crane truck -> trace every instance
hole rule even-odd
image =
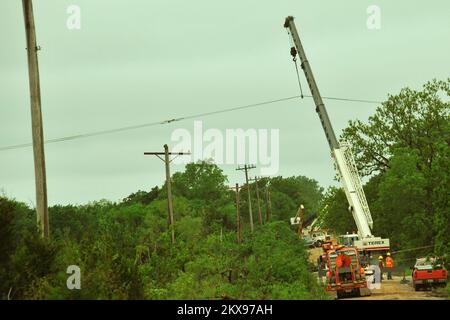
[[[331,155],[333,159],[349,205],[349,209],[359,232],[339,237],[339,245],[327,244],[321,261],[326,267],[326,290],[336,292],[338,299],[348,294],[365,295],[370,293],[367,284],[365,271],[361,262],[361,256],[365,258],[365,265],[369,265],[371,253],[388,251],[390,246],[389,240],[376,237],[372,234],[373,222],[350,144],[344,141],[338,141],[335,134],[322,98],[317,85],[310,65],[304,50],[292,16],[285,18],[284,26],[288,31],[293,42],[291,53],[295,61],[297,53],[316,107],[317,112],[331,151]]]
[[[356,224],[358,232],[356,233],[340,236],[340,244],[347,246],[354,246],[360,253],[379,252],[385,252],[390,248],[389,239],[384,239],[372,235],[373,222],[357,168],[352,151],[351,145],[344,141],[339,142],[335,134],[326,109],[304,50],[292,16],[288,16],[285,20],[284,26],[292,38],[294,46],[291,49],[291,53],[294,57],[298,54],[301,62],[301,66],[303,70],[315,104],[317,112],[327,139],[336,168],[349,205],[349,209]]]
[[[372,234],[373,222],[356,165],[353,154],[351,145],[344,141],[338,141],[335,134],[321,95],[298,34],[293,17],[289,16],[285,21],[284,26],[288,31],[293,43],[291,54],[295,61],[297,54],[300,58],[301,66],[305,75],[310,90],[316,106],[316,110],[326,136],[337,171],[349,205],[349,209],[355,222],[358,232],[340,236],[338,245],[328,244],[324,248],[324,253],[321,257],[321,265],[325,265],[326,273],[326,290],[336,292],[338,298],[348,294],[365,295],[370,294],[367,284],[365,271],[363,267],[369,265],[371,255],[386,252],[390,248],[389,240],[376,237]],[[360,263],[363,256],[365,263]]]

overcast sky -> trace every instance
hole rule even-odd
[[[44,134],[47,139],[170,119],[188,115],[297,95],[298,91],[294,67],[289,54],[290,45],[283,24],[286,15],[293,15],[321,92],[325,96],[381,100],[407,86],[417,89],[431,78],[445,79],[450,75],[450,2],[446,0],[421,1],[307,0],[283,1],[141,0],[88,0],[33,0],[38,43],[42,47],[39,56]],[[184,128],[193,133],[194,119],[90,138],[45,145],[49,204],[83,203],[104,198],[116,201],[139,189],[147,190],[164,182],[164,164],[156,157],[143,157],[143,151],[161,151],[165,142],[172,146],[171,135],[176,128]],[[305,175],[315,179],[324,187],[333,184],[334,173],[326,140],[310,98],[201,118],[204,129],[280,129],[280,176]],[[0,147],[31,142],[31,126],[25,36],[21,0],[1,0],[0,8]],[[35,204],[34,175],[32,148],[0,151],[0,188],[8,196],[31,204]],[[331,120],[338,135],[351,119],[367,120],[377,106],[371,104],[325,101]],[[366,23],[368,6],[374,4],[381,8],[381,30],[368,30]],[[81,10],[81,30],[67,29],[67,6],[77,4]],[[235,171],[236,165],[222,165],[232,184],[243,181],[244,173]],[[182,170],[183,166],[174,164],[172,171]],[[309,95],[302,73],[303,85]]]

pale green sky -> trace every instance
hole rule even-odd
[[[432,78],[444,79],[450,76],[450,2],[445,0],[419,1],[310,0],[282,1],[180,1],[33,0],[38,43],[42,47],[39,56],[45,137],[49,139],[75,134],[163,120],[191,114],[286,97],[298,94],[295,72],[289,53],[289,42],[282,23],[287,15],[293,14],[322,95],[380,100],[406,86],[417,88]],[[82,203],[103,198],[118,200],[135,191],[162,184],[164,177],[163,163],[158,159],[143,156],[143,152],[161,150],[164,143],[170,143],[170,134],[177,128],[193,129],[193,120],[166,125],[48,145],[46,152],[49,203]],[[334,173],[327,144],[311,100],[305,99],[200,119],[205,128],[232,129],[237,128],[280,129],[280,174],[285,176],[301,174],[317,179],[324,187],[333,183]],[[21,0],[1,0],[0,8],[0,147],[30,142],[31,137],[26,50]],[[32,148],[0,151],[0,188],[9,196],[30,203],[35,203]],[[364,120],[375,111],[375,105],[326,101],[328,111],[338,136],[351,118]],[[373,3],[381,7],[381,30],[368,30],[366,8]],[[67,8],[71,3],[81,7],[81,30],[67,30]],[[230,165],[223,165],[231,184],[243,181],[243,174]],[[172,171],[181,170],[182,166],[173,166]]]

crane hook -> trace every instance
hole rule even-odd
[[[294,64],[295,64],[297,78],[302,100],[304,97],[303,92],[300,79],[298,67],[297,62],[297,51],[295,47],[296,46],[292,46],[290,52],[291,56],[292,54]]]
[[[294,61],[296,61],[297,51],[295,47],[293,46],[292,45],[290,52],[291,56],[292,54],[293,60]]]

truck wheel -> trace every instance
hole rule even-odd
[[[357,288],[352,291],[354,292],[352,292],[355,297],[361,297],[361,292],[359,288]]]
[[[337,291],[337,299],[340,299],[344,297],[345,295],[344,296],[344,292],[340,291]]]
[[[420,286],[417,284],[413,284],[413,287],[415,291],[420,291]]]

